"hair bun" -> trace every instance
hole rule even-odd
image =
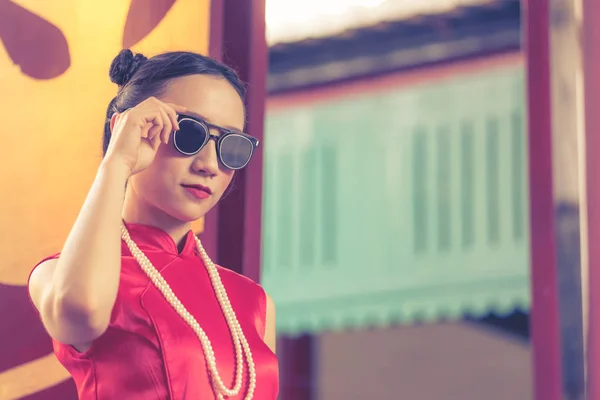
[[[124,86],[132,77],[139,68],[147,59],[144,55],[138,53],[134,55],[132,51],[128,49],[124,49],[115,57],[111,64],[109,72],[110,80],[119,86]]]

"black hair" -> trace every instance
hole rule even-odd
[[[111,63],[109,74],[111,81],[119,86],[119,90],[117,96],[111,100],[107,108],[103,139],[103,155],[107,151],[111,136],[110,119],[115,112],[122,112],[127,109],[134,107],[149,97],[154,96],[158,97],[162,94],[171,80],[180,77],[197,74],[213,76],[226,79],[238,93],[243,101],[245,96],[245,86],[234,70],[212,58],[191,52],[167,52],[148,58],[141,54],[133,54],[129,49],[123,49]]]

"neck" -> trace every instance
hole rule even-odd
[[[131,187],[127,187],[122,215],[123,220],[127,223],[131,223],[145,225],[155,227],[162,230],[171,236],[180,250],[184,242],[185,237],[191,228],[191,223],[174,218],[156,207],[139,198]]]

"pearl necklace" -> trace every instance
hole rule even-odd
[[[208,366],[213,388],[219,400],[224,400],[225,396],[236,396],[240,392],[243,379],[243,358],[242,349],[245,354],[249,372],[249,384],[245,400],[251,400],[256,386],[256,375],[255,366],[250,348],[230,302],[226,291],[215,265],[209,257],[202,245],[198,237],[194,235],[197,249],[208,273],[214,290],[228,325],[231,334],[235,349],[236,370],[234,387],[230,389],[226,387],[217,369],[215,355],[210,340],[195,318],[187,310],[176,296],[167,282],[131,238],[127,229],[123,224],[121,231],[121,237],[126,243],[130,251],[143,270],[169,303],[198,336],[202,346]]]

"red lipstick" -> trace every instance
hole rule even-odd
[[[185,188],[188,193],[197,199],[203,200],[204,199],[208,198],[212,193],[211,189],[207,187],[200,185],[190,185],[182,184],[181,186]]]

